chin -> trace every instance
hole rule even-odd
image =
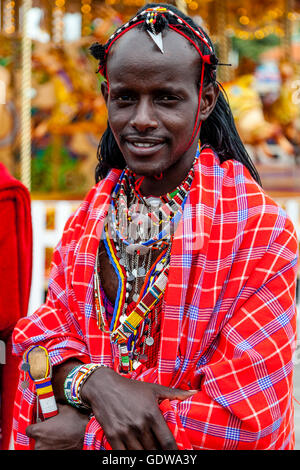
[[[161,172],[167,171],[168,170],[168,166],[166,165],[162,165],[160,161],[159,163],[154,165],[154,164],[148,165],[150,164],[146,162],[142,162],[136,163],[137,162],[128,161],[127,164],[128,168],[134,173],[135,173],[140,176],[151,177],[155,178],[154,177],[161,174]]]
[[[153,177],[158,176],[163,172],[167,170],[166,168],[165,170],[160,167],[155,169],[145,167],[143,168],[140,166],[134,166],[128,165],[128,166],[131,171],[139,176],[142,176],[150,178],[155,178]]]

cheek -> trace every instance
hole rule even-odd
[[[174,140],[182,139],[182,136],[187,136],[192,133],[194,127],[196,114],[196,110],[192,110],[191,111],[191,107],[183,112],[172,112],[168,119],[163,120],[165,128],[173,135]]]
[[[113,106],[108,107],[108,120],[112,131],[115,136],[115,137],[118,141],[118,136],[126,126],[130,120],[130,116],[128,112],[119,109],[115,110]]]

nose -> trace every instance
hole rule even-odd
[[[145,98],[140,99],[134,109],[134,112],[132,116],[130,121],[130,125],[135,128],[138,132],[142,133],[150,129],[154,129],[158,127],[158,123],[153,106],[153,104],[151,100],[145,97]]]

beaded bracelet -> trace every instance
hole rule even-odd
[[[68,403],[73,406],[79,409],[90,409],[90,407],[82,401],[80,394],[82,387],[88,378],[96,369],[107,366],[103,364],[98,364],[92,363],[90,364],[85,364],[77,366],[70,371],[65,380],[64,385],[64,391],[65,397]]]

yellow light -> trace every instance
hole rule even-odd
[[[241,16],[239,19],[240,23],[244,25],[250,24],[249,23],[250,21],[248,17],[246,16]]]
[[[269,25],[269,26],[264,27],[264,29],[263,30],[265,35],[267,36],[273,33],[274,32],[274,28],[273,27]]]
[[[249,33],[245,31],[239,30],[239,31],[237,35],[240,39],[245,40],[249,39]]]
[[[55,3],[55,5],[59,8],[63,7],[65,4],[65,0],[56,0]]]
[[[199,5],[198,4],[196,1],[193,1],[188,5],[191,10],[197,10]]]
[[[272,19],[276,19],[278,15],[278,13],[274,10],[269,10],[268,12],[268,16]]]
[[[86,4],[82,6],[81,9],[82,13],[89,13],[91,10],[91,6],[87,4]]]
[[[263,32],[264,31],[259,30],[255,32],[255,37],[258,39],[263,39],[265,36]]]
[[[5,29],[5,31],[7,34],[11,34],[15,32],[15,27],[12,25],[10,26]]]
[[[285,35],[285,34],[282,28],[280,28],[280,27],[276,29],[276,32],[279,37],[284,37]]]
[[[296,19],[297,18],[295,13],[291,12],[289,12],[287,16],[290,21],[295,21]]]

